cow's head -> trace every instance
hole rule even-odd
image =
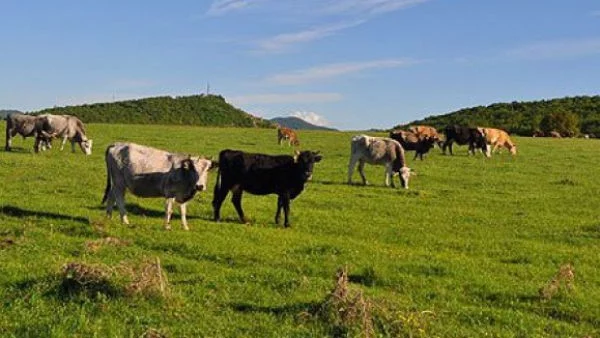
[[[207,189],[207,185],[208,171],[215,166],[216,166],[216,162],[214,162],[209,159],[199,157],[195,157],[191,159],[197,172],[198,176],[195,186],[197,191],[203,191]]]
[[[311,151],[301,151],[303,152],[296,151],[295,154],[294,159],[297,164],[302,176],[302,179],[305,181],[309,180],[312,176],[313,167],[315,162],[320,162],[322,158],[319,151],[315,152]]]
[[[512,144],[509,150],[511,154],[512,155],[516,155],[517,153],[517,146],[513,144],[513,146]]]
[[[92,154],[92,150],[93,140],[91,139],[85,139],[79,142],[79,144],[81,149],[86,155],[90,155]]]
[[[409,185],[409,177],[416,174],[408,167],[404,166],[398,171],[399,179],[400,177],[400,182],[403,188],[408,189]]]

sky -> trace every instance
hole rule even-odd
[[[347,130],[383,128],[468,107],[503,102],[537,100],[568,96],[600,94],[600,0],[256,0],[179,0],[175,1],[133,0],[55,0],[51,1],[3,0],[0,4],[0,109],[34,111],[49,107],[115,101],[165,95],[182,96],[208,92],[221,95],[235,106],[260,117],[297,116],[317,124]]]

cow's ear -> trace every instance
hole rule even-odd
[[[185,170],[189,170],[193,167],[193,163],[191,159],[189,158],[182,161],[182,168]]]
[[[298,160],[299,154],[300,156],[300,151],[296,149],[295,151],[294,149],[294,162],[297,162]]]
[[[211,164],[208,170],[214,169],[219,167],[219,163],[216,161],[211,161]]]

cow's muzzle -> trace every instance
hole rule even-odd
[[[203,191],[205,190],[205,186],[203,185],[196,185],[196,190],[199,191]]]

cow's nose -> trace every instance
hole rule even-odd
[[[203,191],[205,187],[203,186],[205,185],[197,185],[196,188],[198,191]]]

